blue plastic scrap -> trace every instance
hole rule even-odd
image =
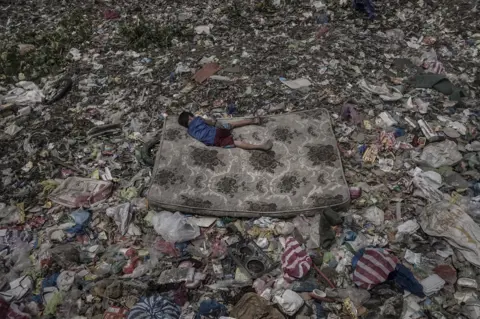
[[[195,317],[195,319],[206,318],[217,318],[221,316],[226,316],[228,315],[228,311],[226,307],[222,304],[221,304],[214,300],[205,300],[201,302],[198,312]]]
[[[316,17],[316,23],[319,24],[326,24],[330,21],[329,20],[328,14],[324,13],[322,13]]]
[[[75,226],[72,227],[68,229],[66,229],[66,232],[74,234],[78,234],[80,235],[84,233],[89,221],[91,216],[90,212],[82,209],[80,209],[75,211],[70,214],[71,219],[75,222]]]
[[[356,10],[363,11],[368,14],[368,18],[372,20],[375,18],[375,11],[374,6],[371,0],[352,0],[353,2],[353,6]]]
[[[236,103],[229,103],[227,107],[227,113],[228,115],[232,115],[236,113],[237,112],[237,108],[235,104]]]

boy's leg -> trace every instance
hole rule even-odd
[[[241,141],[234,141],[235,146],[242,149],[249,150],[262,150],[266,151],[270,150],[273,146],[273,142],[270,140],[268,140],[268,141],[262,144],[258,144],[258,145],[248,143]]]
[[[261,124],[261,121],[259,117],[256,118],[246,119],[233,122],[230,122],[231,129],[232,129],[248,125],[257,125]]]

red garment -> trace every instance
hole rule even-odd
[[[390,254],[386,251],[382,249],[366,248],[364,253],[358,261],[353,274],[353,280],[358,287],[365,289],[370,289],[376,285],[386,281],[390,273],[394,271],[399,262],[398,258]]]
[[[288,237],[286,240],[285,249],[282,255],[281,259],[282,265],[282,269],[284,273],[283,277],[287,282],[291,282],[302,277],[307,274],[311,267],[312,261],[310,257],[307,253],[293,237]]]
[[[108,20],[118,19],[120,18],[120,14],[116,11],[111,9],[108,9],[104,11],[104,18]]]
[[[18,306],[11,304],[11,305],[6,301],[2,298],[0,298],[0,318],[5,319],[29,319],[32,317],[31,316],[19,310]]]
[[[234,142],[233,137],[230,130],[222,128],[217,128],[216,130],[216,134],[214,140],[214,146],[221,147],[233,147],[235,146]]]

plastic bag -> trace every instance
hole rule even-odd
[[[27,270],[32,264],[30,257],[30,253],[31,249],[28,243],[20,241],[19,240],[12,252],[11,259],[11,260],[14,264],[14,266],[12,270],[19,274]]]
[[[480,196],[475,196],[477,197],[470,198],[466,198],[462,200],[462,204],[458,205],[462,206],[466,207],[466,211],[469,216],[478,224],[480,224]]]
[[[8,206],[4,203],[0,203],[0,225],[15,224],[19,222],[20,220],[20,213],[19,209],[15,206]]]
[[[194,281],[195,269],[196,268],[173,268],[175,269],[170,269],[163,271],[158,279],[157,283],[160,284],[177,283],[187,281],[192,282],[190,281]]]
[[[447,139],[446,141],[435,143],[430,144],[425,147],[419,159],[424,163],[432,167],[437,168],[444,166],[451,166],[457,163],[462,160],[462,154],[458,151],[458,147],[456,143]]]
[[[373,206],[366,209],[363,215],[364,218],[376,226],[381,226],[384,222],[384,211],[379,208],[375,206]]]
[[[298,294],[291,290],[282,290],[275,292],[273,299],[275,304],[276,302],[285,313],[290,316],[293,316],[300,308],[304,304],[304,300]]]
[[[180,253],[177,248],[176,248],[174,243],[168,242],[161,239],[158,239],[154,244],[153,248],[154,248],[161,253],[172,257],[180,257]]]
[[[113,188],[113,183],[109,181],[101,181],[93,179],[76,177],[69,177],[62,182],[49,196],[50,200],[61,205],[72,208],[81,207],[88,207],[92,204],[103,201],[111,195]]]
[[[192,240],[200,235],[200,231],[199,227],[195,224],[188,221],[181,213],[177,212],[173,214],[166,211],[162,211],[152,217],[152,223],[156,232],[163,237],[166,241],[173,242],[183,242]]]
[[[416,188],[413,195],[424,198],[433,203],[443,200],[443,193],[439,189],[442,184],[442,179],[441,175],[436,172],[432,171],[422,172],[424,171],[414,174],[413,183]]]
[[[467,214],[464,206],[455,205],[445,201],[426,206],[422,215],[421,213],[420,224],[424,232],[431,236],[442,237],[452,246],[461,252],[464,257],[473,265],[480,267],[480,226],[473,221],[471,217]]]

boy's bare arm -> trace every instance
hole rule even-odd
[[[217,119],[204,119],[205,123],[209,124],[207,125],[215,126],[217,121],[215,120]]]

